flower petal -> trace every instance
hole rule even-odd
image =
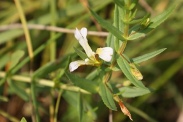
[[[107,62],[110,62],[112,58],[113,53],[113,49],[110,47],[106,47],[102,48],[98,48],[96,51],[96,52],[99,56],[100,58]]]
[[[69,64],[69,68],[70,72],[72,72],[78,68],[79,66],[84,65],[85,65],[85,61],[81,60],[77,60],[79,61],[74,61]]]
[[[82,28],[80,31],[80,32],[85,39],[87,35],[87,28]]]
[[[75,37],[78,41],[79,40],[82,38],[86,38],[87,34],[87,28],[83,28],[80,30],[79,31],[76,27],[75,33],[74,31]]]
[[[93,61],[92,63],[90,59],[86,58],[83,62],[83,60],[74,61],[69,64],[69,68],[70,72],[72,72],[78,68],[79,66],[86,65],[94,65]]]
[[[95,53],[94,53],[88,43],[88,41],[86,37],[87,35],[87,29],[85,28],[80,29],[82,30],[78,30],[76,27],[76,30],[74,34],[75,34],[75,38],[79,41],[80,45],[82,46],[86,53],[88,57],[93,57]]]

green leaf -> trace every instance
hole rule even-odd
[[[67,102],[68,103],[73,107],[76,109],[77,109],[77,106],[76,106],[78,103],[77,104],[78,100],[78,93],[76,92],[74,92],[66,90],[67,91],[64,91],[62,95],[63,97]]]
[[[132,106],[133,105],[127,104],[126,103],[127,107],[128,108],[129,108],[131,112],[132,112],[138,115],[139,116],[140,116],[146,120],[148,122],[159,122],[153,118],[148,115],[150,114],[147,114],[147,113],[143,111],[138,107],[137,108]]]
[[[170,15],[175,8],[177,6],[173,5],[170,7],[162,13],[161,14],[157,16],[152,19],[151,20],[149,23],[150,24],[146,27],[144,28],[143,29],[141,25],[137,25],[133,27],[131,28],[133,29],[130,29],[131,34],[130,35],[128,39],[129,40],[134,40],[145,36],[146,34],[154,29],[166,20]]]
[[[15,85],[15,81],[14,83],[11,79],[7,79],[9,85],[13,92],[15,93],[23,99],[23,100],[28,101],[29,99],[29,95],[26,93],[24,88],[22,88],[16,84]]]
[[[96,93],[97,86],[96,82],[93,82],[90,80],[82,78],[74,74],[69,73],[65,73],[69,80],[75,84],[73,85],[75,85],[83,89],[92,93]]]
[[[86,54],[80,50],[74,47],[75,52],[84,60],[87,58],[88,58]]]
[[[116,4],[120,7],[123,8],[124,7],[124,3],[123,0],[114,0],[115,4]]]
[[[128,40],[133,40],[143,37],[145,37],[147,33],[153,30],[152,28],[146,27],[145,29],[141,29],[141,25],[137,25],[137,26],[131,28],[133,29],[130,29],[131,33],[129,37],[128,36]]]
[[[151,23],[149,27],[150,28],[155,28],[165,21],[170,15],[172,12],[176,7],[177,6],[173,5],[170,7],[162,13],[161,14],[157,16],[152,19],[151,20],[152,25]]]
[[[27,122],[25,118],[23,117],[20,122]]]
[[[7,102],[8,102],[8,98],[3,96],[0,96],[0,101]]]
[[[6,77],[0,80],[0,86],[4,83],[6,82]]]
[[[116,111],[117,109],[114,101],[113,96],[109,90],[106,86],[106,84],[105,86],[102,82],[100,85],[100,91],[99,92],[102,99],[104,103],[109,109],[114,110]]]
[[[92,121],[97,119],[96,110],[98,109],[97,105],[94,109],[92,106],[91,102],[87,100],[83,99],[83,104],[84,112],[82,122],[94,122]]]
[[[107,37],[106,42],[107,46],[108,46],[114,49],[114,37],[110,32],[109,35]]]
[[[156,56],[161,53],[165,50],[167,49],[165,48],[158,50],[144,55],[134,58],[131,60],[135,63],[140,63],[144,61],[148,60]]]
[[[99,16],[93,11],[90,9],[90,11],[95,18],[101,26],[108,30],[110,32],[116,37],[120,40],[123,41],[124,39],[124,37],[122,35],[123,33],[111,24],[105,20],[103,19]]]
[[[151,92],[148,88],[144,88],[134,87],[123,87],[119,89],[120,92],[123,97],[129,97],[127,98],[140,96],[147,94]]]
[[[24,55],[24,51],[20,50],[15,51],[12,55],[11,54],[10,61],[11,62],[10,69],[11,69],[18,64],[20,60],[23,56]]]
[[[114,17],[114,25],[118,30],[122,31],[123,34],[123,30],[125,29],[123,29],[124,25],[123,20],[122,22],[121,18],[124,18],[124,12],[122,8],[120,8],[116,5],[115,4]],[[114,37],[114,41],[112,40],[114,44],[114,48],[117,52],[119,50],[121,43],[122,45],[122,41],[121,41],[116,37]]]
[[[118,64],[121,70],[124,74],[130,81],[130,82],[136,86],[136,87],[145,88],[146,88],[141,81],[137,80],[132,74],[130,68],[130,66],[126,60],[121,57],[120,56],[117,60],[117,64]]]
[[[146,23],[148,19],[150,16],[150,14],[148,13],[142,18],[130,21],[129,24],[133,24],[142,23],[140,24]]]
[[[42,75],[48,73],[51,68],[49,67],[53,67],[53,66],[55,62],[48,62],[48,63],[44,65],[38,69],[33,73],[33,77],[43,76]],[[46,72],[47,73],[45,73],[45,72]]]
[[[0,62],[0,70],[5,66],[10,59],[10,56],[7,54],[3,55],[5,56],[0,57],[1,61]]]
[[[95,69],[95,70],[89,73],[86,77],[86,79],[93,80],[98,77],[99,72],[98,69]]]
[[[81,122],[83,117],[83,105],[82,96],[80,95],[82,95],[79,91],[78,96],[78,105],[77,105],[79,117],[79,122]]]
[[[41,77],[47,75],[52,72],[58,69],[59,68],[63,68],[65,70],[67,67],[69,63],[70,59],[70,55],[66,55],[68,56],[62,57],[62,59],[54,61],[55,62],[49,62],[38,69],[34,72],[33,77]]]

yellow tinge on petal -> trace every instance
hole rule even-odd
[[[85,28],[80,29],[82,30],[78,30],[77,27],[74,33],[75,37],[79,42],[79,43],[83,48],[88,58],[84,59],[86,60],[81,60],[75,61],[70,63],[69,68],[70,72],[72,72],[78,68],[80,66],[85,65],[100,66],[102,62],[101,61],[99,58],[100,58],[107,62],[110,62],[112,58],[113,53],[113,49],[110,47],[98,48],[96,52],[96,53],[92,51],[91,47],[89,46],[87,38],[86,39],[87,33],[87,29]]]
[[[88,59],[82,60],[80,60],[74,61],[69,64],[69,68],[70,72],[72,72],[78,68],[80,66],[87,65],[91,65],[91,66],[95,65],[94,62],[87,58]]]
[[[102,48],[98,48],[96,51],[96,54],[98,54],[100,58],[107,62],[110,62],[112,58],[113,53],[113,49],[110,47],[106,47]]]

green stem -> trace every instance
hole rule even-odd
[[[124,31],[122,32],[124,32],[123,36],[125,39],[117,52],[119,55],[115,56],[117,57],[117,56],[121,55],[121,57],[126,47],[128,40],[127,39],[129,35],[129,24],[128,24],[130,20],[130,16],[129,13],[130,15],[130,10],[126,9],[125,12],[125,18],[123,18],[124,20]],[[105,77],[104,75],[103,83],[105,83],[105,84],[111,93],[113,94],[111,89],[108,87],[107,83],[110,79],[111,72],[107,72],[109,73],[106,73]],[[115,59],[115,60],[113,60],[110,66],[111,70],[116,64],[116,57]],[[128,6],[130,6],[130,2],[128,2]]]
[[[125,12],[124,25],[124,34],[123,35],[125,38],[124,42],[123,42],[118,51],[118,54],[121,55],[122,55],[126,47],[128,40],[127,39],[129,35],[129,24],[128,24],[130,20],[129,15],[130,11],[126,9]]]
[[[118,51],[118,54],[121,55],[122,55],[125,49],[127,44],[127,40],[125,40],[120,47]]]
[[[60,89],[72,91],[77,92],[79,91],[83,93],[84,94],[90,94],[90,93],[76,86],[73,86],[65,84],[60,84],[59,87]],[[19,82],[30,83],[32,83],[32,81],[30,77],[26,76],[17,75],[13,75],[9,78],[11,79]],[[51,88],[55,87],[55,83],[51,80],[43,79],[38,79],[37,78],[36,83],[43,86],[51,87]],[[8,73],[0,71],[0,78],[4,78],[8,75],[6,74]]]
[[[59,92],[58,97],[56,103],[54,115],[54,122],[57,122],[57,118],[59,107],[59,103],[60,105],[61,97],[63,92],[62,88]]]
[[[50,5],[52,6],[50,6],[51,20],[51,25],[54,26],[56,25],[56,21],[55,23],[56,17],[56,3],[55,5],[56,1],[54,0],[50,0]],[[53,61],[55,60],[56,56],[56,43],[54,40],[50,45],[50,60]],[[51,38],[54,38],[55,34],[55,32],[51,32]]]
[[[27,22],[22,8],[21,4],[19,0],[14,0],[16,6],[18,10],[19,16],[20,14],[20,19],[22,23],[23,29],[25,34],[26,42],[28,50],[28,52],[30,60],[30,66],[31,70],[30,71],[30,75],[32,74],[31,69],[32,71],[33,61],[33,57],[34,57],[32,45],[31,40],[30,34],[27,26]],[[33,121],[38,122],[40,121],[39,115],[37,102],[36,101],[35,84],[34,80],[32,80],[31,85],[31,94],[33,105],[33,117],[32,115]]]
[[[54,26],[56,25],[56,21],[55,23],[56,17],[56,3],[55,5],[56,1],[57,0],[50,0],[50,7],[51,21],[51,25]],[[50,61],[55,61],[56,57],[56,44],[55,39],[50,45]],[[53,94],[54,94],[52,90],[51,92],[51,97],[52,101],[50,105],[50,121],[55,121],[54,114],[55,116],[54,109]],[[51,32],[50,35],[51,33],[51,38],[54,38],[55,34],[56,36],[55,32]]]
[[[33,113],[34,117],[32,118],[33,120],[33,122],[40,122],[39,111],[38,110],[38,106],[36,98],[36,90],[35,81],[32,80],[31,85],[31,92],[33,107]]]
[[[33,52],[31,40],[29,31],[27,25],[27,23],[23,10],[19,0],[14,0],[15,2],[15,4],[18,10],[19,16],[20,14],[20,19],[22,23],[23,28],[25,35],[27,45],[28,49],[29,56],[31,60],[32,63],[33,59]]]
[[[53,122],[54,120],[54,98],[53,100],[54,92],[52,88],[51,92],[50,96],[51,96],[50,100],[51,98],[51,104],[49,106],[50,120],[50,122]]]

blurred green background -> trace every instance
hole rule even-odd
[[[144,38],[128,43],[125,53],[131,57],[137,56],[163,48],[167,48],[167,50],[158,56],[141,64],[140,69],[144,77],[144,84],[148,87],[154,89],[152,93],[141,97],[135,98],[125,99],[131,112],[134,121],[137,122],[156,121],[161,122],[183,122],[183,56],[182,58],[183,50],[183,4],[183,0],[139,0],[137,18],[142,17],[148,12],[153,17],[159,14],[168,8],[172,4],[177,4],[176,9],[166,21],[150,33]],[[106,30],[101,27],[90,14],[86,6],[88,5],[91,9],[95,11],[103,18],[113,23],[113,18],[114,2],[111,0],[55,0],[20,0],[28,24],[30,29],[30,34],[32,41],[33,51],[39,50],[34,59],[33,64],[33,72],[44,66],[54,59],[60,60],[74,52],[74,47],[79,47],[77,42],[73,34],[73,29],[77,28],[86,27],[91,31],[101,31],[106,32]],[[20,119],[24,116],[29,121],[31,121],[30,106],[30,102],[23,99],[21,95],[16,93],[9,82],[4,81],[5,76],[2,74],[9,70],[9,64],[10,62],[9,55],[18,50],[25,50],[24,58],[28,58],[28,53],[24,33],[20,24],[21,23],[19,15],[16,7],[14,1],[10,0],[1,0],[0,3],[0,97],[0,122],[8,122],[7,115]],[[55,101],[57,95],[49,92],[54,89],[48,87],[39,86],[39,91],[37,95],[37,101],[42,105],[41,112],[41,120],[45,122],[50,121],[49,111],[50,103]],[[77,112],[72,104],[67,102],[67,97],[61,100],[58,115],[58,119],[60,122],[77,121]],[[93,108],[98,107],[94,116],[96,122],[104,122],[108,121],[109,110],[105,107],[100,99],[98,95],[86,96],[86,99],[90,100]],[[96,35],[89,35],[88,38],[89,42],[93,49],[105,46],[106,37],[100,37]],[[28,76],[30,68],[29,63],[25,63],[16,71],[12,75]],[[118,108],[118,112],[113,112],[113,121],[116,122],[131,121],[124,116]],[[84,77],[86,72],[89,72],[95,68],[89,67],[82,67],[76,72]],[[30,84],[16,81],[17,86],[24,88],[30,92]],[[117,82],[121,80],[121,75],[117,72],[113,74],[112,82]],[[53,79],[54,74],[49,74],[39,77],[45,79]],[[56,26],[57,28],[47,28],[44,26]],[[69,29],[67,30],[55,30],[59,28]],[[70,92],[63,94],[66,96]],[[23,59],[18,62],[22,63]],[[56,48],[50,48],[52,46]],[[63,78],[62,80],[67,80]]]

